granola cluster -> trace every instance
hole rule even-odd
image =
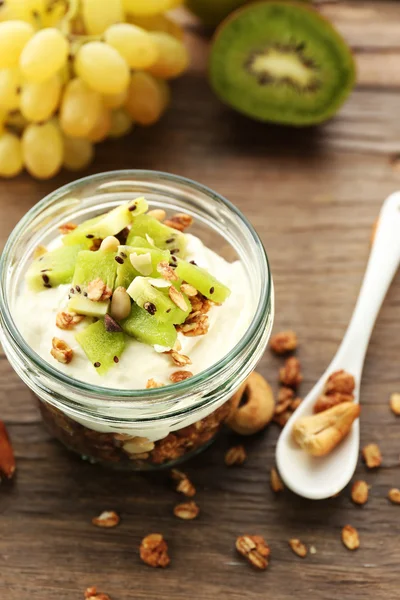
[[[355,381],[352,375],[343,370],[338,370],[330,375],[325,384],[322,395],[318,399],[314,407],[314,412],[318,413],[344,402],[352,402],[354,399],[354,395]]]
[[[236,548],[239,553],[248,560],[251,565],[257,569],[264,570],[268,567],[268,560],[270,556],[270,548],[262,536],[256,535],[245,535],[237,538],[236,543]]]
[[[208,299],[200,293],[196,291],[196,295],[192,295],[190,298],[192,308],[190,313],[183,324],[176,326],[177,331],[182,333],[186,336],[191,337],[204,335],[208,332],[209,326],[209,322],[207,314],[214,304],[211,300]]]
[[[168,555],[168,546],[162,535],[158,533],[154,533],[146,536],[142,541],[140,547],[140,557],[145,564],[152,567],[159,567],[164,568],[168,566],[170,562],[170,559]]]

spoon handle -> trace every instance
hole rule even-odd
[[[373,244],[365,274],[356,305],[349,325],[338,352],[328,370],[330,371],[345,363],[354,374],[361,374],[365,355],[376,318],[391,282],[400,264],[400,191],[388,197],[384,203],[381,210]]]

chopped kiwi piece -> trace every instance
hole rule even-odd
[[[73,279],[73,286],[80,288],[82,293],[91,281],[100,278],[109,288],[114,289],[115,280],[118,264],[115,259],[115,254],[112,252],[105,252],[99,251],[93,252],[86,250],[78,252]]]
[[[169,261],[171,256],[169,252],[165,250],[164,251],[154,247],[148,248],[125,246],[120,246],[116,258],[118,264],[117,269],[117,275],[115,287],[123,286],[127,289],[135,277],[144,275],[154,277],[159,277],[157,270],[157,265],[162,261]],[[131,253],[144,258],[141,266],[140,258],[136,269],[132,263],[130,257]]]
[[[78,244],[84,244],[88,247],[92,245],[94,239],[103,239],[108,236],[115,235],[131,224],[133,215],[140,214],[146,211],[148,207],[146,200],[142,197],[132,202],[117,207],[109,212],[89,220],[83,222],[75,229],[62,238],[63,244],[67,245]]]
[[[231,293],[228,287],[223,284],[219,281],[205,269],[191,263],[178,259],[178,263],[175,272],[180,278],[195,288],[206,297],[218,303],[223,303]]]
[[[73,277],[77,257],[82,248],[80,245],[65,247],[60,247],[41,256],[34,261],[29,268],[26,274],[26,280],[29,287],[35,291],[39,291],[71,282]]]
[[[144,309],[159,322],[164,323],[178,324],[183,322],[189,313],[191,308],[189,300],[185,299],[187,310],[182,310],[172,301],[168,295],[168,290],[170,286],[157,288],[154,284],[156,280],[150,280],[145,277],[136,277],[127,290],[128,293],[139,306]],[[164,286],[164,280],[160,280]]]
[[[235,12],[222,23],[214,38],[211,51],[209,73],[211,85],[222,101],[244,114],[257,120],[300,126],[307,126],[323,122],[335,114],[349,94],[355,83],[355,63],[348,45],[332,25],[313,8],[297,2],[271,1],[248,4]]]
[[[77,314],[82,315],[93,317],[104,317],[107,313],[109,308],[110,302],[109,300],[105,301],[101,301],[95,302],[80,294],[75,291],[70,300],[68,304],[68,310]]]
[[[177,333],[173,324],[169,323],[160,323],[145,310],[141,308],[135,303],[133,303],[130,315],[120,323],[121,326],[125,333],[135,338],[140,342],[151,345],[158,345],[172,348],[177,338]]]
[[[148,240],[142,237],[138,236],[131,236],[130,239],[130,247],[145,248],[155,249],[155,244],[153,244]]]
[[[125,347],[125,338],[124,333],[113,332],[111,333],[106,330],[103,318],[95,323],[90,325],[75,335],[77,341],[84,351],[87,357],[96,369],[99,375],[103,375],[113,366],[118,363],[123,351]]]
[[[165,225],[149,215],[143,214],[134,218],[133,221],[132,227],[127,239],[127,245],[133,245],[132,241],[135,236],[139,236],[146,239],[146,234],[153,240],[155,245],[159,248],[169,250],[172,254],[176,254],[181,257],[185,257],[186,245],[186,237],[183,233]]]

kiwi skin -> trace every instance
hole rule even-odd
[[[306,2],[293,0],[264,0],[248,4],[238,9],[223,21],[214,34],[209,62],[209,79],[211,86],[222,102],[251,118],[264,122],[271,122],[299,127],[312,126],[323,122],[334,116],[350,93],[356,80],[356,67],[352,53],[346,42],[330,22]],[[316,91],[312,88],[305,93],[292,85],[287,93],[281,88],[279,102],[273,97],[281,83],[269,87],[272,97],[268,97],[268,84],[263,88],[265,81],[257,81],[255,76],[249,72],[246,53],[250,59],[262,45],[287,45],[289,26],[294,23],[295,32],[290,39],[290,43],[302,44],[301,53],[305,47],[308,52],[304,57],[311,65],[305,67],[312,69],[316,66],[316,78],[320,77],[320,88]],[[283,32],[281,42],[276,32],[280,25]],[[269,31],[270,39],[266,37],[264,20]],[[240,37],[248,36],[239,47]],[[316,58],[310,54],[310,45]],[[244,61],[238,63],[237,55]],[[325,54],[325,63],[320,60]],[[300,38],[293,41],[297,34]],[[247,26],[247,31],[242,30]]]

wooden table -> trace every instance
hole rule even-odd
[[[164,475],[147,476],[110,472],[87,464],[64,450],[43,428],[30,395],[2,354],[0,362],[0,417],[6,421],[15,446],[18,468],[15,480],[0,486],[0,597],[5,600],[80,600],[87,585],[96,585],[114,600],[164,599],[198,600],[285,599],[395,599],[399,598],[400,508],[388,503],[388,488],[400,485],[400,421],[388,410],[389,393],[399,391],[400,321],[400,280],[398,276],[386,299],[369,348],[362,385],[362,443],[378,442],[384,455],[383,467],[372,473],[360,464],[355,475],[372,485],[368,504],[363,509],[352,505],[347,489],[337,498],[318,503],[304,500],[286,491],[276,498],[269,487],[269,471],[274,463],[274,449],[279,430],[273,425],[262,435],[245,442],[249,458],[245,467],[228,469],[223,462],[224,449],[239,440],[225,435],[213,447],[186,467],[196,485],[201,514],[196,522],[178,521],[171,512],[178,499]],[[190,25],[190,40],[195,56],[191,72],[174,84],[173,107],[158,127],[136,130],[129,139],[99,146],[92,172],[131,167],[165,170],[196,179],[220,192],[239,206],[257,227],[270,257],[276,289],[276,329],[295,328],[302,343],[299,354],[305,373],[301,393],[305,395],[335,352],[352,311],[368,255],[371,227],[384,197],[400,187],[400,170],[392,158],[400,149],[400,3],[380,1],[324,5],[323,11],[335,21],[355,50],[359,65],[359,86],[336,119],[315,130],[295,131],[251,122],[221,106],[210,91],[204,76],[206,40]],[[48,191],[71,180],[71,174],[63,173],[53,182],[36,182],[26,176],[1,184],[0,245],[23,214]],[[234,551],[235,538],[242,533],[264,534],[273,551],[269,571],[257,574]],[[138,547],[141,537],[160,530],[169,542],[172,563],[168,570],[152,570],[139,562]],[[106,508],[121,513],[121,526],[112,530],[94,529],[90,519]],[[359,528],[361,548],[352,554],[341,545],[340,531],[347,522]],[[288,539],[295,536],[316,547],[317,553],[302,560],[289,551]],[[275,385],[279,360],[266,353],[259,369]]]

